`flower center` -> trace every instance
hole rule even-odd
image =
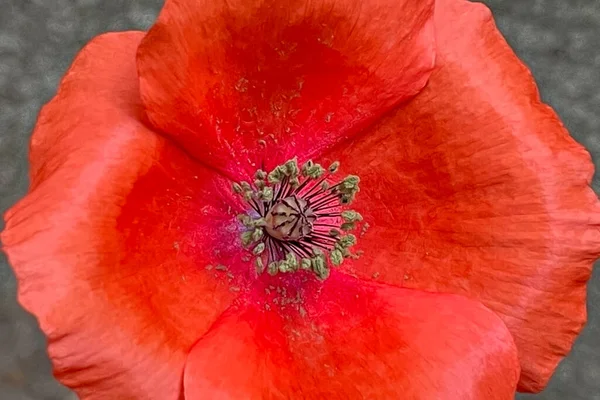
[[[233,184],[234,192],[242,196],[248,204],[250,212],[238,216],[239,221],[245,226],[241,236],[242,242],[254,256],[257,273],[261,274],[266,270],[270,275],[306,270],[312,271],[321,279],[328,278],[331,266],[338,267],[346,258],[358,256],[349,250],[356,242],[356,237],[347,232],[356,228],[356,224],[362,221],[362,216],[355,211],[342,209],[352,201],[359,190],[357,176],[350,175],[332,185],[329,179],[338,171],[339,163],[335,162],[326,170],[320,165],[309,160],[299,168],[296,159],[291,159],[268,173],[258,169],[253,184],[242,182]]]
[[[268,235],[276,240],[285,241],[298,241],[303,238],[309,236],[313,230],[313,224],[316,220],[317,216],[311,207],[308,201],[294,194],[293,195],[280,200],[267,211],[265,218],[265,229]]]

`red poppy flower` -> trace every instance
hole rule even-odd
[[[292,398],[511,399],[515,390],[540,391],[585,322],[585,285],[600,250],[600,207],[589,185],[593,169],[586,151],[572,140],[552,110],[541,102],[531,76],[505,43],[485,6],[461,0],[295,0],[280,2],[273,0],[169,0],[151,31],[112,33],[97,37],[81,51],[51,102],[41,112],[31,143],[31,186],[29,194],[5,215],[4,247],[19,279],[19,301],[36,315],[47,336],[56,376],[85,399],[279,399]],[[310,159],[360,178],[360,194],[355,179],[331,176]],[[342,232],[356,227],[354,236]]]

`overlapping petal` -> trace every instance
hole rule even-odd
[[[49,340],[49,349],[57,377],[85,399],[178,399],[184,362],[189,348],[229,304],[234,294],[228,288],[240,282],[231,282],[224,271],[206,270],[219,248],[224,259],[240,251],[231,249],[237,242],[234,214],[221,194],[223,184],[214,172],[198,165],[180,150],[144,126],[135,62],[135,51],[144,34],[140,31],[99,36],[84,48],[62,82],[58,94],[42,111],[32,139],[31,156],[31,192],[6,215],[6,229],[2,234],[4,248],[19,280],[19,298],[23,305],[36,315]]]
[[[308,157],[352,135],[393,106],[417,93],[425,84],[433,66],[434,52],[432,22],[433,0],[353,0],[345,1],[323,0],[293,0],[284,2],[273,0],[168,0],[159,17],[140,47],[138,61],[143,99],[151,122],[197,158],[237,179],[245,179],[264,163],[267,169],[300,154]]]
[[[252,302],[229,309],[193,348],[186,364],[184,383],[185,395],[191,399],[313,399],[391,399],[422,400],[439,399],[508,400],[513,398],[519,374],[518,360],[512,337],[504,325],[494,313],[477,303],[458,296],[434,294],[361,282],[335,273],[323,284],[322,288],[304,303],[305,310],[294,314],[282,307],[282,299],[268,311]]]
[[[586,285],[593,261],[600,255],[600,209],[597,198],[589,186],[594,168],[586,151],[571,138],[553,111],[542,103],[531,75],[509,48],[493,23],[489,10],[482,5],[460,0],[437,0],[435,14],[437,65],[426,88],[406,106],[401,107],[358,139],[330,154],[331,159],[339,159],[345,169],[361,176],[361,192],[355,205],[371,226],[359,241],[366,254],[351,267],[356,274],[406,287],[465,294],[475,297],[500,315],[515,337],[522,365],[521,391],[538,391],[544,387],[560,359],[567,353],[586,319],[585,304]]]

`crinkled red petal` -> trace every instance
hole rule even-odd
[[[231,284],[225,272],[204,269],[214,258],[215,243],[237,243],[237,237],[228,227],[235,227],[235,217],[229,213],[222,180],[215,172],[200,166],[180,150],[153,132],[144,124],[134,55],[144,33],[129,32],[99,36],[83,49],[61,84],[58,95],[43,109],[33,135],[31,151],[31,189],[27,196],[6,214],[6,228],[1,239],[19,281],[19,299],[25,307],[36,315],[49,340],[49,350],[57,378],[75,390],[82,399],[178,399],[185,357],[190,347],[229,305],[233,295],[228,289]],[[237,253],[223,246],[221,258]]]
[[[264,163],[267,169],[297,155],[309,157],[354,134],[392,107],[416,94],[425,85],[434,62],[432,18],[434,0],[292,0],[283,2],[276,0],[232,0],[225,2],[206,0],[168,0],[159,17],[140,47],[138,58],[142,95],[151,123],[181,145],[193,156],[237,179],[245,179]]]
[[[358,275],[406,287],[465,294],[477,298],[501,316],[515,337],[523,370],[519,389],[525,391],[539,391],[544,387],[559,361],[569,350],[586,319],[585,305],[586,285],[593,261],[600,255],[600,210],[597,197],[589,187],[593,169],[588,153],[571,138],[553,111],[542,102],[530,73],[516,57],[497,30],[488,9],[483,5],[460,0],[438,0],[436,4],[437,66],[426,88],[406,106],[400,108],[359,139],[332,153],[330,159],[339,159],[346,171],[360,175],[362,188],[355,205],[371,226],[359,241],[366,254],[351,266]]]
[[[198,342],[189,355],[185,369],[184,388],[186,398],[253,399],[331,399],[480,400],[513,400],[519,373],[518,358],[511,335],[498,317],[480,304],[455,295],[434,294],[361,282],[334,273],[323,285],[320,292],[306,302],[304,310],[294,315],[281,311],[281,300],[268,311],[252,302],[234,307],[224,314]]]

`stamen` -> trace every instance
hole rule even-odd
[[[299,270],[310,270],[320,279],[326,279],[330,272],[330,266],[337,267],[347,258],[356,257],[349,249],[356,243],[356,236],[342,233],[354,229],[363,218],[358,212],[351,210],[343,210],[344,205],[349,204],[359,190],[359,177],[351,175],[334,184],[330,182],[332,174],[336,173],[339,167],[339,162],[334,162],[326,169],[310,160],[299,168],[296,158],[278,166],[268,173],[260,168],[254,175],[253,185],[245,181],[233,184],[233,192],[245,199],[253,213],[239,215],[238,219],[245,229],[241,234],[242,243],[252,253],[257,274],[268,273],[272,275],[295,272]]]

